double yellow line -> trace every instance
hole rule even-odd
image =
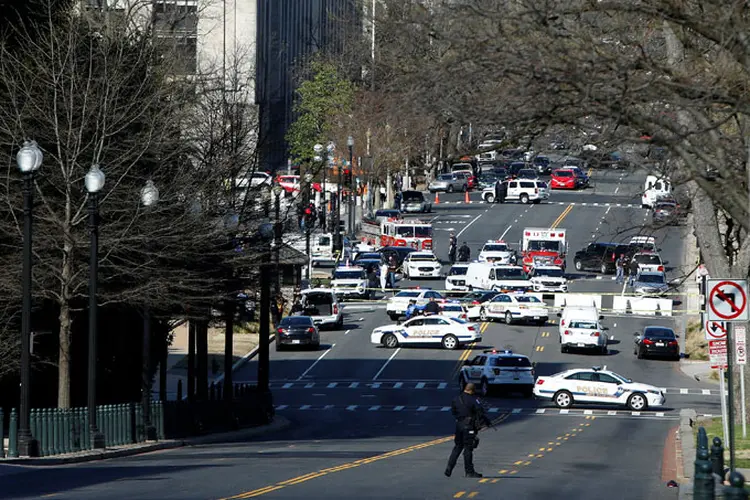
[[[251,498],[261,496],[286,487],[296,485],[314,479],[333,473],[357,467],[378,461],[416,451],[425,448],[445,443],[454,439],[453,436],[449,436],[436,439],[435,440],[414,445],[382,454],[333,467],[317,471],[300,476],[268,486],[223,499],[221,500],[237,500]]]
[[[570,204],[563,211],[558,218],[554,221],[550,227],[552,229],[554,229],[558,227],[558,226],[572,210],[574,205]]]

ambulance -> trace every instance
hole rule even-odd
[[[395,246],[410,247],[420,251],[433,251],[433,246],[432,237],[433,233],[432,224],[415,219],[407,219],[389,218],[381,224],[381,228],[380,243],[381,247]]]
[[[545,266],[556,266],[565,270],[566,262],[567,245],[566,240],[566,230],[557,228],[524,228],[521,244],[522,254],[522,263],[524,272],[529,273],[534,267]]]

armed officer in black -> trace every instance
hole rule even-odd
[[[464,460],[465,476],[472,478],[479,478],[483,476],[475,471],[473,463],[473,451],[478,443],[477,435],[482,423],[491,427],[492,423],[486,415],[482,406],[478,399],[474,396],[475,388],[474,384],[468,383],[461,394],[454,398],[451,404],[452,413],[456,421],[456,426],[454,442],[454,446],[444,473],[449,477],[462,451]]]

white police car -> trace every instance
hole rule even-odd
[[[469,320],[477,317],[482,321],[502,320],[508,325],[518,322],[534,323],[540,325],[546,324],[549,314],[546,304],[537,296],[530,294],[524,294],[500,293],[488,301],[470,308],[467,313]]]
[[[443,296],[439,293],[430,289],[425,289],[413,288],[415,289],[402,290],[388,300],[386,304],[386,312],[391,319],[395,321],[400,317],[404,315],[411,301],[414,300],[417,305],[426,305],[432,297],[437,300],[442,300]]]
[[[565,276],[564,271],[560,266],[540,266],[531,268],[530,279],[534,292],[568,292],[568,282]]]
[[[443,301],[439,301],[441,315],[464,320],[468,320],[466,306],[456,301],[441,300]]]
[[[440,345],[446,349],[452,350],[469,343],[480,342],[482,338],[475,324],[458,319],[442,315],[432,315],[430,316],[417,316],[406,321],[401,324],[387,325],[376,328],[371,332],[371,343],[389,348],[395,348],[400,346],[413,344]]]
[[[442,265],[434,254],[430,252],[412,252],[406,256],[402,264],[404,278],[441,278],[441,273]]]
[[[337,297],[342,298],[354,298],[365,299],[369,298],[368,283],[367,277],[364,268],[357,266],[340,266],[334,270],[332,279],[330,285]]]
[[[560,408],[570,408],[574,403],[617,405],[625,406],[634,411],[643,411],[650,407],[659,407],[664,405],[666,400],[664,393],[660,388],[650,385],[635,382],[628,378],[609,370],[605,367],[599,367],[572,369],[549,376],[543,376],[537,377],[533,392],[537,398],[550,400]]]
[[[473,383],[478,386],[480,394],[486,396],[493,389],[502,389],[512,392],[517,391],[528,397],[533,396],[534,382],[534,370],[528,356],[514,353],[510,350],[498,350],[492,349],[483,351],[483,354],[475,356],[472,360],[467,360],[459,373],[459,380],[462,388],[468,383]]]
[[[515,264],[515,252],[502,240],[488,240],[481,249],[477,258],[479,262],[494,262],[500,264]]]

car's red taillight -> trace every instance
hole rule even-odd
[[[286,331],[282,328],[278,328],[277,331],[277,333],[283,333]]]
[[[562,319],[560,323],[562,327],[563,326],[565,325],[565,319]]]
[[[595,332],[590,335],[593,337],[598,337],[600,336],[600,332]]]
[[[659,266],[657,269],[657,271],[662,272],[664,272],[664,268],[665,270],[664,266]]]
[[[671,341],[667,344],[670,346],[678,346],[678,342],[675,340],[676,341]]]
[[[653,345],[654,343],[655,342],[649,339],[645,339],[642,341],[644,345]]]
[[[542,385],[544,383],[544,379],[540,378],[539,378],[536,383],[536,385]]]
[[[570,333],[570,331],[569,330],[565,330],[564,333],[564,335],[569,335]]]
[[[334,305],[332,310],[333,312],[333,314],[338,314],[339,310],[338,305]]]
[[[469,326],[468,329],[470,331],[475,331],[475,327],[473,326]]]
[[[314,333],[315,331],[316,330],[312,327],[308,328],[307,332],[310,333]]]

